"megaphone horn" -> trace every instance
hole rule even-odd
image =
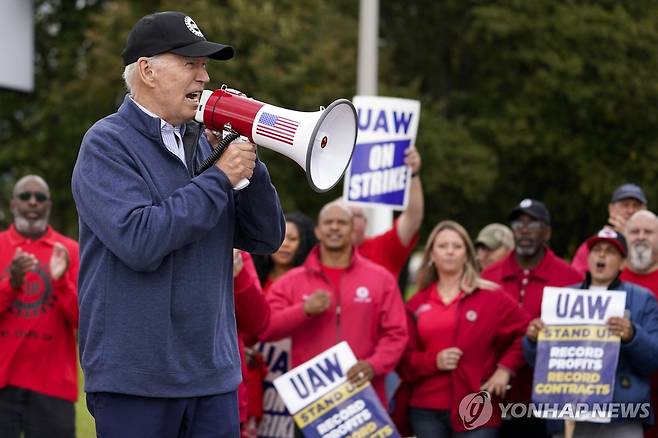
[[[203,90],[195,117],[196,121],[215,131],[233,130],[256,144],[278,152],[292,159],[304,169],[310,186],[317,192],[325,192],[331,189],[340,181],[352,156],[356,142],[357,132],[357,117],[355,108],[349,100],[339,99],[317,112],[302,112],[282,108],[252,99],[237,91],[223,87],[215,91]]]

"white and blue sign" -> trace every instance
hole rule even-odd
[[[532,402],[554,407],[559,411],[571,406],[584,405],[590,406],[603,405],[612,401],[615,382],[615,374],[619,356],[620,337],[612,334],[606,325],[606,321],[612,316],[623,317],[626,295],[625,291],[588,290],[546,287],[544,291],[542,303],[542,318],[546,328],[539,333],[533,380]],[[574,418],[583,421],[609,421],[604,415],[590,416]],[[542,412],[540,416],[550,417],[556,412]]]
[[[352,160],[345,174],[343,198],[348,202],[366,207],[380,206],[401,210],[406,209],[411,178],[411,171],[404,163],[405,150],[415,143],[420,115],[420,102],[416,100],[371,96],[355,96],[353,102],[357,110],[358,120],[358,136]]]
[[[285,374],[274,380],[274,384],[295,422],[307,438],[338,438],[351,436],[362,437],[400,437],[391,420],[371,385],[367,383],[359,386],[354,385],[347,381],[347,372],[357,361],[348,344],[343,341]]]
[[[257,344],[256,348],[263,356],[268,368],[268,373],[263,382],[263,416],[258,426],[258,438],[294,438],[294,432],[293,420],[276,390],[273,383],[275,379],[289,371],[290,363],[291,342],[290,338],[286,338],[273,342],[265,342]]]

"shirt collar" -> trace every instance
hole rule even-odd
[[[167,122],[151,111],[139,103],[131,96],[129,96],[135,105],[146,114],[153,118],[156,118],[160,120],[160,128],[162,133],[167,131],[174,130],[178,131],[182,138],[184,134],[185,130],[185,124],[179,125],[172,125]]]
[[[550,276],[550,267],[555,256],[551,249],[547,246],[545,246],[545,255],[537,266],[529,269],[531,275],[544,280],[548,280]],[[502,267],[502,277],[515,277],[521,274],[525,270],[518,264],[514,250],[508,256]]]
[[[9,239],[13,247],[26,243],[30,243],[39,241],[44,242],[52,246],[55,242],[52,240],[53,234],[52,226],[48,225],[45,233],[39,238],[35,240],[29,238],[19,233],[16,229],[14,224],[11,224],[8,231],[9,235]]]

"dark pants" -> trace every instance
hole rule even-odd
[[[500,434],[501,438],[525,438],[531,436],[534,438],[544,438],[548,436],[546,428],[546,422],[544,419],[531,417],[531,418],[524,417],[522,418],[513,418],[508,420],[504,420],[501,428],[500,429]]]
[[[495,428],[480,428],[469,431],[459,432],[454,432],[451,426],[449,411],[415,408],[409,408],[409,417],[413,431],[417,438],[496,438],[499,431]]]
[[[98,438],[239,438],[239,417],[237,399],[237,391],[228,393],[209,396],[186,398],[157,398],[98,392],[87,394],[87,407],[95,419]]]
[[[19,438],[22,432],[25,438],[75,438],[75,411],[73,402],[16,387],[8,386],[0,389],[0,437],[5,438]]]

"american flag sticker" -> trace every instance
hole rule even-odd
[[[293,142],[295,134],[299,125],[299,122],[272,114],[271,113],[263,112],[258,121],[256,128],[256,133],[262,136],[267,137],[293,146]]]

